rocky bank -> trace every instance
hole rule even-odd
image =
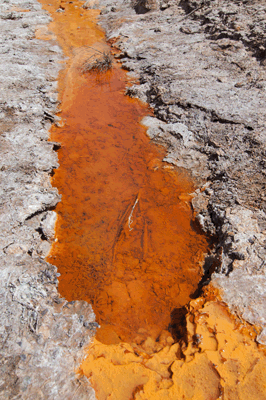
[[[224,299],[233,311],[252,324],[258,324],[262,329],[257,341],[266,344],[265,243],[266,236],[265,193],[265,102],[266,98],[265,67],[266,63],[265,36],[266,10],[264,1],[193,1],[189,0],[175,1],[142,0],[136,1],[116,1],[111,3],[101,0],[97,7],[102,7],[101,23],[106,30],[108,39],[120,50],[119,58],[123,66],[141,84],[128,87],[128,94],[148,102],[154,109],[155,118],[146,118],[143,122],[148,128],[148,134],[152,140],[167,145],[168,154],[165,160],[177,166],[187,168],[202,187],[196,191],[192,204],[202,229],[215,239],[215,250],[213,256],[208,258],[205,265],[205,284],[212,271],[212,282],[222,290]],[[87,2],[87,7],[96,7],[95,3]]]
[[[83,356],[83,345],[87,344],[95,329],[93,309],[84,301],[67,303],[57,292],[57,269],[45,261],[52,240],[56,215],[53,209],[60,199],[58,191],[50,185],[50,174],[58,165],[56,151],[57,143],[48,142],[50,124],[57,121],[55,114],[57,107],[56,81],[62,58],[61,50],[56,44],[35,39],[35,28],[49,24],[50,18],[36,0],[23,2],[5,0],[0,4],[1,97],[0,104],[1,150],[0,185],[1,189],[0,246],[1,257],[0,288],[1,303],[0,328],[1,358],[0,399],[89,399],[92,392],[85,379],[77,379],[75,372]]]

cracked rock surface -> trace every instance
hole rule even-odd
[[[265,113],[266,88],[265,77],[265,3],[258,1],[200,1],[196,0],[166,1],[149,0],[108,2],[108,0],[101,0],[101,23],[107,32],[107,37],[120,51],[119,57],[123,66],[141,84],[128,87],[128,94],[146,101],[154,108],[155,118],[146,118],[143,122],[148,128],[148,133],[153,141],[166,144],[168,151],[166,161],[188,169],[200,183],[202,189],[197,191],[193,200],[193,206],[202,229],[217,239],[216,254],[214,258],[220,266],[212,277],[214,283],[222,289],[224,298],[231,308],[251,323],[260,325],[262,330],[257,340],[266,345],[265,251],[266,242],[265,189]],[[206,277],[212,268],[209,262],[206,266]]]
[[[1,258],[0,281],[1,312],[0,317],[0,368],[0,399],[87,399],[94,398],[93,390],[88,387],[86,379],[78,379],[75,372],[83,355],[83,346],[89,343],[95,329],[94,316],[91,306],[82,301],[69,303],[59,296],[57,289],[57,269],[45,261],[54,235],[54,224],[56,215],[53,209],[60,199],[57,190],[51,186],[49,177],[52,170],[58,166],[57,156],[53,149],[59,145],[48,141],[50,123],[56,120],[55,114],[57,105],[56,80],[60,68],[61,52],[59,47],[48,42],[37,40],[34,35],[35,29],[49,22],[49,18],[36,0],[30,0],[25,2],[4,0],[0,6],[0,27],[1,31],[0,46],[1,55],[0,68],[1,72],[0,123],[1,130],[0,175],[1,204],[0,223],[0,248]]]

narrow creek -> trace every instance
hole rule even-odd
[[[57,19],[64,20],[60,36],[71,53],[67,70],[61,74],[60,86],[62,127],[52,126],[51,140],[60,142],[62,147],[58,152],[60,168],[55,171],[52,181],[62,195],[62,202],[57,206],[58,220],[56,226],[57,241],[53,246],[49,260],[57,266],[61,275],[59,282],[59,291],[68,300],[85,299],[93,305],[97,321],[101,326],[96,337],[106,344],[124,341],[141,341],[150,336],[156,339],[161,331],[171,326],[171,315],[186,304],[196,289],[202,274],[201,262],[207,249],[207,239],[193,228],[191,207],[186,200],[194,189],[193,183],[185,173],[162,161],[166,150],[151,143],[140,123],[143,117],[151,113],[147,106],[124,95],[127,82],[126,75],[116,63],[110,71],[83,73],[82,66],[96,51],[105,51],[104,36],[95,24],[93,31],[87,24],[87,19],[80,15],[80,6],[77,13],[75,3],[66,3],[67,12],[59,13]],[[68,26],[78,22],[80,29],[68,31]]]
[[[150,142],[141,120],[153,112],[145,104],[124,95],[126,86],[130,84],[129,79],[118,63],[114,62],[111,70],[101,72],[84,70],[84,64],[109,49],[103,33],[97,25],[98,10],[83,10],[81,1],[41,0],[42,5],[54,18],[48,29],[38,29],[36,37],[49,40],[56,38],[68,58],[59,78],[60,113],[61,123],[51,128],[51,140],[61,144],[58,154],[60,167],[53,172],[52,183],[63,197],[57,208],[56,239],[49,256],[49,262],[56,265],[61,275],[59,279],[59,293],[68,300],[85,300],[92,304],[100,328],[80,371],[90,377],[98,399],[135,399],[149,379],[164,379],[162,389],[168,390],[171,376],[168,366],[181,356],[178,341],[183,335],[186,313],[184,307],[192,298],[203,274],[202,263],[205,255],[208,251],[208,240],[196,229],[193,219],[189,194],[196,190],[193,182],[185,172],[163,162],[166,149]],[[111,367],[92,363],[100,357],[110,359],[116,365],[124,365],[124,370],[112,372]],[[147,377],[143,372],[143,361],[153,360],[150,369],[157,377]],[[120,392],[108,397],[115,387],[119,388]],[[166,395],[157,399],[172,398],[167,390]],[[141,357],[141,366],[136,362],[135,357]]]

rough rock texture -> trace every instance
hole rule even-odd
[[[167,161],[190,170],[203,187],[194,194],[193,205],[203,230],[217,238],[216,257],[221,263],[214,277],[214,283],[223,289],[225,299],[232,309],[252,323],[260,324],[264,329],[257,340],[266,344],[265,297],[265,197],[264,193],[266,169],[265,164],[265,4],[261,1],[181,1],[165,0],[115,1],[101,0],[102,20],[109,38],[120,38],[116,41],[123,65],[141,84],[129,87],[128,93],[149,102],[155,108],[155,117],[143,120],[153,141],[166,144],[168,148]],[[1,362],[0,397],[4,399],[89,399],[95,397],[86,380],[77,379],[75,372],[82,355],[82,349],[92,335],[95,326],[92,308],[83,302],[68,303],[57,295],[57,269],[45,261],[52,240],[55,215],[52,210],[60,199],[56,189],[50,186],[49,175],[58,164],[54,151],[59,145],[47,142],[50,124],[57,121],[55,114],[57,103],[55,90],[61,52],[57,45],[34,39],[35,27],[49,23],[49,18],[36,1],[3,0],[0,5],[1,97],[0,101],[1,181],[0,249],[1,255],[0,285],[1,307],[0,324]],[[211,263],[206,263],[206,277],[212,269]],[[92,1],[87,8],[95,8]]]
[[[231,308],[250,322],[259,324],[263,329],[257,341],[266,344],[265,253],[266,238],[265,193],[266,176],[265,161],[265,103],[266,97],[265,66],[265,1],[200,1],[196,0],[168,1],[115,1],[101,0],[101,23],[107,31],[107,36],[120,51],[119,57],[123,65],[140,84],[128,87],[128,94],[149,102],[155,111],[155,117],[143,120],[148,127],[148,133],[154,141],[166,144],[168,150],[167,161],[190,170],[196,179],[202,182],[202,190],[198,190],[193,200],[193,206],[198,215],[198,220],[204,231],[217,238],[216,255],[220,265],[213,276],[216,285],[224,291],[224,298]],[[210,261],[205,268],[212,270]]]
[[[75,371],[81,361],[83,346],[88,344],[95,328],[94,315],[90,306],[82,301],[68,303],[57,294],[57,269],[45,261],[54,234],[53,230],[56,216],[52,210],[60,199],[57,190],[51,186],[49,178],[51,171],[58,166],[56,153],[52,150],[59,145],[47,141],[51,122],[56,121],[55,113],[57,105],[56,80],[60,68],[61,52],[59,47],[50,43],[34,39],[35,27],[49,23],[49,18],[37,1],[32,0],[25,2],[4,0],[0,6],[0,25],[1,33],[0,44],[1,58],[0,69],[1,93],[0,106],[1,148],[0,175],[1,203],[0,226],[0,250],[1,258],[0,281],[1,310],[0,319],[0,362],[0,399],[87,399],[94,398],[93,391],[88,386],[85,380],[78,380]]]

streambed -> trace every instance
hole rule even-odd
[[[144,103],[125,97],[126,75],[114,61],[111,71],[100,71],[84,72],[82,67],[86,61],[104,49],[105,44],[94,39],[101,36],[101,32],[97,33],[97,26],[87,26],[86,19],[76,13],[76,3],[66,3],[59,19],[65,20],[59,35],[65,46],[72,46],[66,72],[61,74],[60,91],[61,103],[60,108],[61,126],[54,126],[51,131],[51,140],[61,144],[58,154],[60,167],[55,171],[52,181],[62,195],[62,199],[57,208],[56,239],[49,256],[49,262],[56,265],[61,275],[59,279],[59,291],[68,301],[85,300],[92,304],[97,322],[101,325],[96,338],[104,343],[113,344],[123,341],[140,343],[151,337],[155,340],[163,330],[170,330],[174,336],[179,337],[182,330],[175,315],[185,306],[197,288],[203,274],[202,263],[208,248],[207,240],[195,225],[189,200],[195,188],[191,179],[184,171],[162,161],[166,150],[151,143],[141,122],[144,116],[152,113]],[[76,17],[81,30],[72,31],[68,42],[68,27]],[[84,46],[84,36],[91,38],[88,47]],[[180,318],[185,318],[182,311]]]
[[[5,188],[2,233],[3,285],[5,295],[1,317],[4,345],[1,353],[4,384],[1,389],[5,396],[28,398],[92,398],[93,394],[84,375],[90,377],[100,399],[109,396],[124,399],[126,388],[129,398],[174,398],[178,395],[187,398],[244,398],[265,399],[263,380],[265,368],[263,349],[254,342],[260,329],[230,316],[218,293],[209,286],[204,296],[190,303],[186,321],[185,341],[176,344],[166,330],[155,341],[151,338],[132,346],[123,342],[111,346],[95,341],[80,369],[80,377],[73,373],[86,353],[82,348],[88,342],[95,325],[90,306],[83,301],[67,302],[56,293],[56,269],[44,260],[53,239],[53,222],[56,214],[51,210],[59,200],[56,188],[51,188],[48,173],[58,164],[52,148],[58,148],[60,143],[46,142],[49,123],[54,120],[65,130],[64,120],[54,116],[56,100],[54,80],[59,68],[60,51],[53,32],[43,24],[49,21],[35,1],[24,4],[1,4],[1,24],[4,25],[3,37],[6,41],[4,50],[14,49],[14,57],[3,82],[5,90],[2,110],[5,116],[1,141],[10,158],[3,158],[1,185]],[[238,285],[247,278],[241,271],[242,264],[255,270],[258,242],[248,241],[249,261],[235,259],[233,266],[238,268],[228,277],[219,276],[235,304],[243,290],[248,295],[240,297],[250,304],[251,294],[255,296],[263,277],[260,272],[250,277],[250,294],[248,285]],[[263,232],[259,234],[252,211],[245,211],[239,205],[226,211],[228,238],[235,238],[244,229],[240,250],[246,249],[245,244],[251,233],[262,240]],[[178,125],[160,122],[155,118],[147,119],[150,137],[167,138],[166,142],[175,148],[177,141],[181,157],[178,162],[169,154],[171,162],[177,163],[196,149],[194,160],[197,165],[200,135],[193,142],[193,135],[186,130],[186,152],[179,136],[172,140],[168,130]],[[63,31],[64,22],[72,39],[72,50],[76,45],[75,30],[85,31],[97,15],[97,11],[89,11],[84,26],[74,17],[70,23],[62,17],[66,10],[65,3],[57,4],[57,14],[49,10],[54,19],[54,32]],[[136,232],[142,232],[144,223],[138,206],[142,197],[136,192],[125,212],[125,222],[118,248],[122,249],[128,240],[128,230],[135,227]],[[193,200],[193,207],[201,211],[200,220],[204,229],[214,230],[203,206],[209,198],[213,199],[220,185],[219,180],[210,188],[203,188]],[[137,16],[129,10],[121,10],[135,20],[144,19],[153,25],[157,13]],[[143,64],[142,58],[134,65],[135,53],[128,49],[132,61],[124,61],[126,68]],[[76,53],[77,66],[92,53],[86,50]],[[65,85],[69,77],[75,85],[74,67],[68,76],[63,71],[60,81]],[[86,17],[79,2],[72,7],[76,17]],[[178,200],[184,211],[191,199],[182,193]],[[148,87],[142,78],[141,91],[135,85],[129,91],[133,94],[139,93],[143,98],[143,89]],[[157,158],[149,166],[151,172],[165,167]],[[249,125],[242,129],[246,136],[246,147],[252,135]],[[164,118],[165,108],[156,104],[155,114]],[[24,78],[9,85],[15,65],[17,76]],[[181,110],[171,106],[167,112],[173,121],[173,110],[181,115]],[[183,35],[201,35],[189,27]],[[48,41],[34,39],[32,29],[40,22],[35,36]],[[258,312],[256,322],[261,314],[261,302],[254,303]],[[243,193],[240,189],[243,182],[239,178],[237,190],[243,200]],[[169,4],[170,10],[163,13],[168,22],[173,8]],[[71,52],[62,40],[60,44],[68,56]],[[226,122],[221,119],[212,124],[215,129]],[[221,145],[215,132],[216,143],[209,143],[210,148]],[[223,227],[222,213],[217,212],[221,219],[213,222]],[[152,244],[147,238],[135,247],[143,249],[143,243]],[[254,307],[249,307],[247,317],[252,320]],[[103,32],[96,31],[100,34],[92,39],[98,41],[104,38]],[[154,95],[157,100],[164,92],[160,84],[159,92]],[[123,17],[119,22],[123,34],[122,24],[130,20]],[[88,45],[90,35],[85,35],[83,46]],[[23,50],[17,59],[18,46],[22,44]],[[107,7],[104,12],[114,13],[117,3],[112,10]],[[209,211],[214,209],[217,201],[209,204]],[[213,162],[223,154],[219,149]],[[250,70],[254,73],[254,63],[249,63]],[[223,256],[225,272],[228,260]],[[187,113],[192,116],[195,111],[193,107]],[[230,128],[234,121],[228,121],[226,127]],[[240,272],[242,278],[233,284]],[[240,139],[242,125],[237,130]],[[162,19],[160,28],[164,30],[165,26]],[[162,101],[169,102],[165,94]],[[223,156],[217,164],[222,166]],[[73,163],[79,159],[74,154]],[[68,91],[70,103],[72,93]],[[260,225],[264,221],[261,213]],[[238,253],[228,253],[230,257]],[[198,174],[203,171],[194,169]],[[256,86],[252,91],[260,90]],[[243,94],[245,89],[238,89]]]

